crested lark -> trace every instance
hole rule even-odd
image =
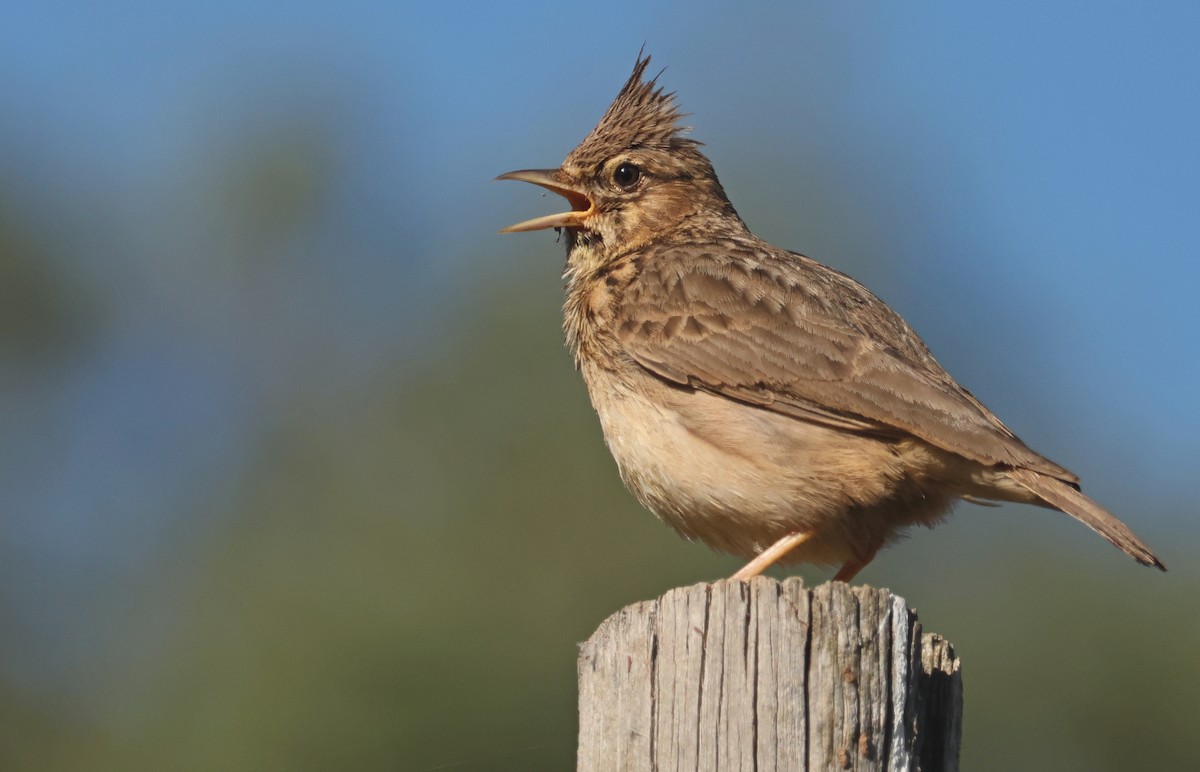
[[[558,169],[514,171],[498,178],[532,182],[565,197],[572,209],[512,225],[501,232],[562,229],[567,248],[564,332],[623,479],[638,500],[684,536],[751,560],[734,578],[753,577],[775,562],[840,565],[836,578],[848,581],[907,526],[935,524],[958,499],[1022,502],[1065,511],[1142,564],[1164,568],[1152,551],[1119,520],[1080,492],[1076,475],[1031,450],[942,368],[905,321],[855,280],[801,255],[772,246],[752,235],[732,207],[699,143],[684,136],[674,98],[644,76],[650,57],[639,58],[632,74],[599,123]]]

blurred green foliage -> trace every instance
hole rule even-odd
[[[48,259],[50,247],[44,244],[36,226],[21,218],[11,198],[15,193],[0,180],[0,361],[28,363],[28,358],[46,356],[66,346],[78,343],[82,337],[92,311],[87,295],[61,266]]]

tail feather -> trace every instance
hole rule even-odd
[[[1009,472],[1011,478],[1047,504],[1073,517],[1106,539],[1115,546],[1142,564],[1166,571],[1166,567],[1142,540],[1136,536],[1124,523],[1071,485],[1059,479],[1027,469],[1014,469]]]

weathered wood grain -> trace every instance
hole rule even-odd
[[[581,648],[579,660],[580,718],[578,769],[583,771],[636,770],[924,770],[957,770],[962,706],[961,677],[952,647],[938,636],[923,635],[915,615],[902,600],[884,590],[831,583],[809,590],[797,577],[781,582],[761,577],[748,582],[723,581],[672,590],[656,600],[628,606],[607,619]]]

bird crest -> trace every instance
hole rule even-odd
[[[644,76],[651,59],[650,55],[639,55],[632,73],[597,125],[567,158],[567,164],[579,166],[595,165],[624,151],[642,148],[667,151],[698,147],[701,143],[682,136],[689,128],[679,124],[686,115],[677,106],[674,92],[665,92],[657,83],[658,75],[645,81]]]

